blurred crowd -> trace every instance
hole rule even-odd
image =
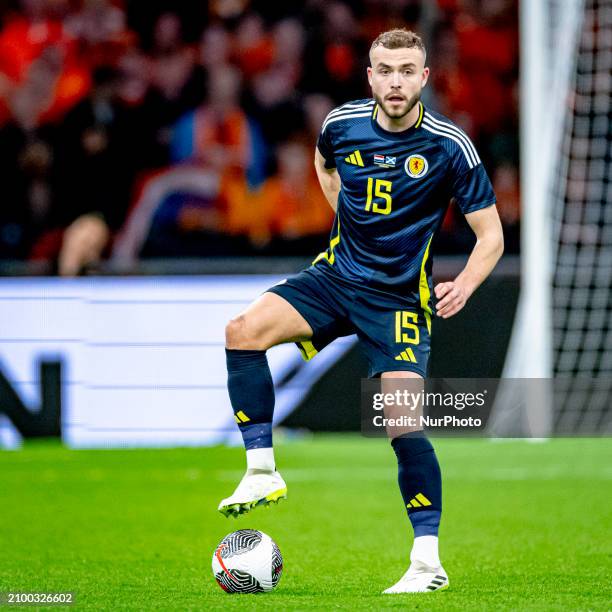
[[[18,0],[0,3],[0,155],[2,178],[0,217],[0,258],[53,261],[60,274],[71,275],[96,266],[101,257],[129,263],[143,257],[201,256],[250,254],[311,255],[325,248],[333,214],[317,185],[312,161],[316,140],[324,117],[334,106],[352,99],[370,96],[365,72],[370,42],[381,31],[402,25],[422,33],[427,45],[432,76],[423,101],[453,119],[471,135],[495,185],[509,252],[516,250],[519,215],[518,189],[517,98],[518,50],[516,0],[305,0],[281,3],[258,0],[164,0]],[[437,252],[465,252],[473,238],[452,206],[443,226]]]

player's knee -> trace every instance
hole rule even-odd
[[[238,349],[243,348],[242,345],[247,339],[246,328],[246,321],[244,315],[240,315],[227,322],[225,329],[225,333],[226,347],[229,348]]]
[[[269,348],[264,345],[263,340],[257,332],[257,328],[248,319],[245,315],[238,315],[227,323],[225,330],[226,347],[230,349],[257,350],[263,350]]]

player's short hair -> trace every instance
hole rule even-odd
[[[426,57],[426,48],[420,36],[413,31],[402,28],[398,28],[383,32],[373,41],[370,50],[370,54],[377,46],[382,46],[387,49],[414,48],[421,50]]]

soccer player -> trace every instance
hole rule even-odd
[[[276,467],[272,445],[273,385],[265,351],[276,344],[295,341],[308,361],[338,336],[356,333],[369,361],[369,376],[383,379],[424,378],[427,373],[434,302],[432,291],[430,244],[453,197],[476,236],[476,243],[463,270],[454,280],[435,285],[436,315],[446,319],[457,313],[492,270],[503,252],[503,236],[492,186],[475,148],[466,134],[445,117],[424,106],[419,97],[429,77],[425,48],[419,36],[407,30],[397,29],[380,34],[372,44],[367,72],[373,98],[349,102],[330,112],[322,126],[315,153],[315,163],[322,190],[336,214],[328,249],[317,257],[308,269],[268,290],[226,326],[226,348],[229,396],[246,447],[247,471],[234,493],[220,503],[219,510],[226,515],[237,515],[287,496],[287,487]],[[397,457],[399,487],[415,534],[408,571],[384,593],[429,592],[448,587],[449,581],[439,559],[437,538],[442,506],[440,469],[433,447],[422,430],[413,430],[391,439]]]

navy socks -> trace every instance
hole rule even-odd
[[[242,350],[226,349],[226,358],[228,374],[228,390],[236,421],[239,426],[247,450],[272,447],[272,419],[274,407],[274,388],[265,350]]]
[[[432,535],[437,537],[440,520],[442,506],[441,483],[441,474],[437,458],[433,447],[423,432],[419,430],[394,439],[391,443],[396,454],[398,463],[398,484],[414,530],[414,537]]]

